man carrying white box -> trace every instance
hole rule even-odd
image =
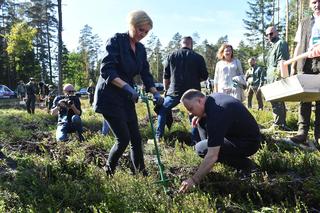
[[[313,15],[302,20],[300,24],[296,33],[295,40],[297,43],[294,53],[294,57],[312,49],[316,45],[320,45],[320,0],[310,0],[309,5],[313,12]],[[310,126],[312,103],[310,102],[300,102],[299,110],[298,133],[296,136],[289,138],[292,142],[305,145],[308,137],[308,133]],[[313,58],[305,58],[297,61],[292,64],[292,71],[294,75],[297,71],[300,74],[311,74],[320,75],[320,57],[315,57]],[[317,146],[319,147],[320,129],[320,101],[315,101],[315,110],[314,133],[314,138]],[[310,56],[316,56],[315,54]]]

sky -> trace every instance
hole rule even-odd
[[[241,39],[243,40],[245,31],[244,24],[242,20],[246,17],[245,13],[248,8],[247,0],[233,0],[229,1],[213,0],[122,0],[62,0],[63,22],[63,40],[70,52],[77,49],[80,32],[86,24],[92,27],[93,34],[98,34],[104,45],[108,38],[119,32],[125,32],[128,30],[127,17],[128,13],[133,10],[142,10],[146,11],[153,21],[153,28],[150,32],[147,37],[142,40],[142,44],[146,42],[152,33],[159,38],[164,48],[178,31],[182,36],[192,36],[196,31],[200,37],[199,43],[206,39],[211,43],[215,44],[220,37],[228,34],[229,43],[236,47]]]

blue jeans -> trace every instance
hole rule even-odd
[[[180,101],[180,97],[178,96],[167,96],[164,98],[164,102],[162,106],[159,111],[158,116],[158,125],[156,131],[156,137],[158,138],[163,137],[164,133],[165,126],[166,122],[166,114],[174,107],[178,105]]]
[[[103,122],[103,124],[101,132],[103,135],[107,135],[110,129],[108,122],[104,119]]]
[[[166,96],[163,104],[159,111],[158,116],[158,125],[156,131],[156,137],[159,138],[163,137],[164,133],[165,126],[166,122],[166,115],[169,111],[180,103],[180,96]],[[198,130],[197,128],[193,128],[191,129],[192,139],[194,143],[195,143],[199,141],[200,139],[199,135]],[[190,122],[191,120],[191,118],[193,117],[189,117]]]
[[[83,130],[82,123],[81,119],[79,115],[73,115],[71,121],[72,122],[69,122],[59,123],[57,127],[56,133],[56,137],[57,141],[64,141],[68,140],[68,133],[77,132],[80,140],[84,139],[83,138],[82,134]]]

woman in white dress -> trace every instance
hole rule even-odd
[[[234,58],[233,48],[230,44],[224,44],[218,49],[217,58],[221,60],[216,64],[214,80],[214,92],[224,93],[232,96],[236,98],[241,101],[244,101],[243,82],[245,85],[245,81],[243,77],[243,71],[240,60]]]

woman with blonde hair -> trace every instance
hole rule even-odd
[[[131,158],[134,172],[141,172],[146,175],[141,137],[139,130],[137,115],[135,108],[135,104],[138,100],[139,96],[138,92],[134,88],[135,84],[134,79],[135,75],[140,75],[146,91],[151,92],[157,104],[162,104],[163,99],[155,87],[153,77],[150,72],[149,65],[147,59],[146,49],[140,40],[144,38],[153,27],[153,22],[146,12],[142,11],[133,11],[128,15],[129,31],[125,33],[117,33],[107,41],[106,50],[106,54],[102,61],[99,79],[96,88],[93,105],[96,112],[101,113],[110,126],[112,131],[115,136],[115,142],[109,153],[106,169],[107,174],[111,175],[114,173],[119,160],[129,144],[131,145]]]
[[[222,44],[217,53],[217,57],[220,61],[216,65],[215,69],[214,84],[214,92],[224,93],[232,96],[236,98],[241,101],[245,100],[244,99],[244,95],[243,90],[246,84],[244,77],[243,71],[240,60],[234,57],[233,47],[228,44]]]

